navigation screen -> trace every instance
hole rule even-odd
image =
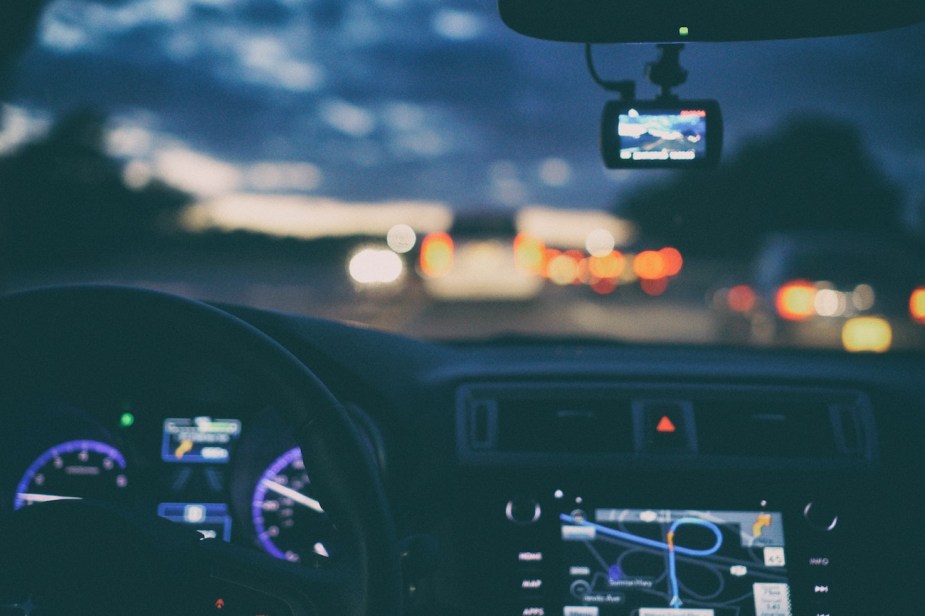
[[[618,116],[619,156],[622,161],[690,161],[705,157],[707,153],[707,113],[703,109],[660,111],[630,109]]]
[[[226,463],[230,460],[231,443],[239,437],[241,430],[241,422],[236,419],[212,419],[208,417],[197,417],[193,418],[167,418],[164,422],[161,458],[166,462],[185,463]]]
[[[787,574],[782,516],[779,512],[757,511],[728,511],[597,509],[589,519],[582,510],[560,515],[561,529],[568,580],[563,616],[791,616],[790,593]]]

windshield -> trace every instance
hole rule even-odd
[[[718,99],[726,122],[723,161],[715,171],[605,170],[598,148],[601,108],[612,98],[588,76],[582,45],[535,41],[506,30],[489,0],[53,0],[37,22],[35,36],[0,69],[0,285],[7,290],[61,282],[108,282],[157,288],[198,298],[363,323],[424,338],[456,340],[504,335],[567,336],[649,342],[803,346],[866,351],[925,348],[925,270],[920,249],[925,228],[925,62],[925,26],[847,38],[749,43],[687,45],[681,57],[689,81],[675,91],[686,99]],[[596,69],[608,79],[637,79],[640,98],[653,98],[658,91],[644,79],[644,67],[657,56],[653,45],[595,46]]]

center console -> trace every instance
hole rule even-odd
[[[551,614],[566,616],[789,616],[796,613],[816,616],[849,613],[838,608],[847,589],[844,580],[845,553],[838,541],[845,537],[847,521],[824,502],[809,501],[800,505],[785,498],[759,499],[748,504],[714,493],[715,505],[687,507],[641,506],[640,494],[618,488],[604,500],[592,491],[552,488],[541,499],[519,495],[505,502],[500,523],[492,524],[494,596],[499,602],[491,613],[536,616]],[[736,501],[733,509],[722,504]]]
[[[474,567],[463,576],[474,597],[487,598],[478,613],[521,616],[835,616],[860,613],[852,607],[870,600],[861,588],[889,586],[893,575],[870,556],[896,537],[879,524],[867,500],[878,498],[877,456],[871,407],[865,395],[852,391],[746,388],[732,393],[709,387],[582,386],[545,388],[538,396],[535,388],[480,386],[462,388],[458,402],[458,453],[469,469],[457,489],[461,548]],[[739,442],[720,445],[742,451],[734,455],[712,450],[722,434]],[[763,436],[774,443],[754,443],[750,456],[748,440]],[[557,429],[542,424],[552,416],[560,421]],[[543,433],[531,435],[525,418]],[[574,446],[584,439],[591,451]]]

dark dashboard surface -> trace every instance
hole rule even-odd
[[[514,339],[452,345],[422,342],[343,324],[233,307],[223,307],[277,340],[313,371],[349,410],[380,468],[403,546],[407,610],[417,613],[452,614],[695,616],[911,613],[917,594],[908,582],[924,565],[915,547],[923,538],[917,515],[924,505],[921,465],[925,364],[916,355],[856,356],[803,352],[629,346],[583,342]],[[212,536],[285,559],[322,567],[340,548],[336,532],[313,491],[310,468],[304,468],[291,430],[275,407],[273,395],[222,357],[188,353],[128,361],[110,345],[127,343],[99,339],[91,357],[63,354],[48,361],[48,371],[6,383],[0,395],[5,419],[0,439],[0,510],[8,510],[74,489],[178,521]]]

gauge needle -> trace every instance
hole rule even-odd
[[[270,490],[290,499],[295,502],[311,509],[319,513],[324,513],[323,509],[318,501],[293,489],[268,479],[262,479],[261,485]]]
[[[35,493],[18,493],[17,497],[22,500],[32,503],[47,502],[61,500],[82,500],[82,497],[67,496]]]

